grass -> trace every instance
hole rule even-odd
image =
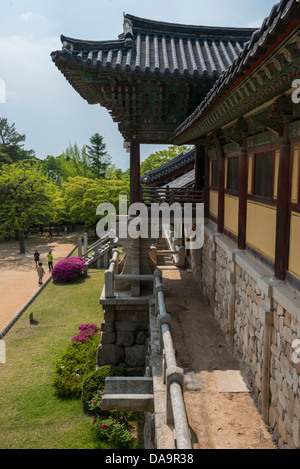
[[[93,439],[91,429],[91,417],[83,413],[81,399],[61,399],[55,396],[53,382],[56,360],[61,356],[72,337],[78,333],[78,326],[83,323],[94,323],[100,326],[103,318],[103,313],[99,300],[104,281],[104,270],[89,269],[88,277],[68,284],[56,284],[51,281],[34,302],[25,312],[4,338],[6,346],[6,364],[0,364],[0,449],[106,449],[105,444]],[[32,312],[35,324],[30,324],[29,316]]]

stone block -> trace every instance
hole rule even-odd
[[[114,332],[114,325],[111,321],[110,323],[108,322],[103,321],[101,325],[101,330],[106,333],[109,333]]]
[[[147,322],[149,319],[149,307],[145,310],[138,309],[134,309],[132,308],[128,310],[122,310],[118,308],[115,312],[115,321],[128,321],[143,322]]]
[[[134,332],[130,332],[126,331],[128,332],[118,332],[117,335],[116,344],[121,346],[130,347],[134,344]]]
[[[129,321],[116,321],[115,324],[115,329],[117,332],[121,332],[132,331],[132,332],[141,330],[148,331],[149,326],[149,322]]]
[[[104,344],[99,347],[97,357],[97,362],[99,366],[112,365],[117,365],[120,363],[125,361],[125,351],[124,347],[119,346],[111,344]]]
[[[116,334],[113,332],[104,332],[103,334],[102,332],[101,343],[103,345],[110,344],[114,344],[116,339]]]
[[[148,335],[146,331],[140,331],[136,333],[135,342],[138,345],[144,345],[146,342],[148,338]]]
[[[131,347],[126,347],[125,350],[126,356],[125,361],[129,367],[141,367],[145,365],[146,355],[146,349],[144,345],[135,345]]]

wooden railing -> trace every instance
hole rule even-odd
[[[170,204],[177,203],[182,204],[187,203],[191,203],[195,204],[204,202],[204,196],[203,191],[191,189],[181,188],[149,188],[141,187],[141,198],[143,203],[148,206],[153,203],[166,203]]]

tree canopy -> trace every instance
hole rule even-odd
[[[35,159],[35,152],[32,150],[24,150],[25,135],[19,134],[16,129],[14,124],[9,124],[6,118],[0,118],[0,165],[5,164],[14,163],[18,161],[22,161]]]
[[[18,238],[20,242],[20,252],[25,253],[24,238],[24,234],[27,233],[31,226],[43,223],[53,217],[53,211],[52,202],[56,189],[47,179],[38,172],[36,168],[32,168],[30,164],[23,162],[3,165],[0,172],[0,235],[6,238],[13,236]]]
[[[14,123],[10,125],[6,118],[0,118],[0,237],[8,238],[12,236],[20,239],[20,251],[25,253],[24,236],[33,225],[48,225],[53,222],[61,224],[68,223],[80,223],[95,229],[98,221],[96,210],[101,203],[112,203],[118,212],[119,197],[122,193],[129,198],[130,190],[129,171],[123,171],[113,165],[102,136],[96,132],[89,140],[90,145],[85,145],[81,148],[76,144],[71,144],[58,156],[49,155],[43,160],[36,158],[32,150],[24,150],[25,136],[18,133]],[[186,147],[171,146],[166,150],[159,151],[150,155],[141,165],[141,176],[146,173],[164,164],[181,153]]]

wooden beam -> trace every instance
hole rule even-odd
[[[130,204],[136,203],[141,201],[140,180],[140,144],[136,137],[132,137],[130,140]]]
[[[222,148],[218,136],[215,136],[214,140],[217,153],[218,161],[218,232],[223,234],[224,230],[224,212],[225,202],[224,198],[225,192],[225,160]]]
[[[278,181],[277,204],[276,240],[275,269],[275,277],[280,280],[285,280],[288,266],[289,233],[289,212],[290,186],[289,182],[290,154],[291,150],[290,145],[290,140],[282,138],[280,148],[279,175]]]
[[[205,171],[204,190],[204,217],[208,219],[209,217],[209,199],[210,201],[209,194],[209,180],[210,174],[209,163],[208,150],[208,146],[206,143],[205,148],[205,158],[204,156],[205,162]]]
[[[238,229],[238,248],[244,250],[246,247],[246,234],[247,212],[247,192],[248,170],[248,164],[246,144],[246,140],[245,137],[242,141],[242,144],[240,148],[239,165],[239,206]]]
[[[195,157],[195,190],[203,190],[204,186],[204,146],[202,145],[198,145],[196,146]]]

